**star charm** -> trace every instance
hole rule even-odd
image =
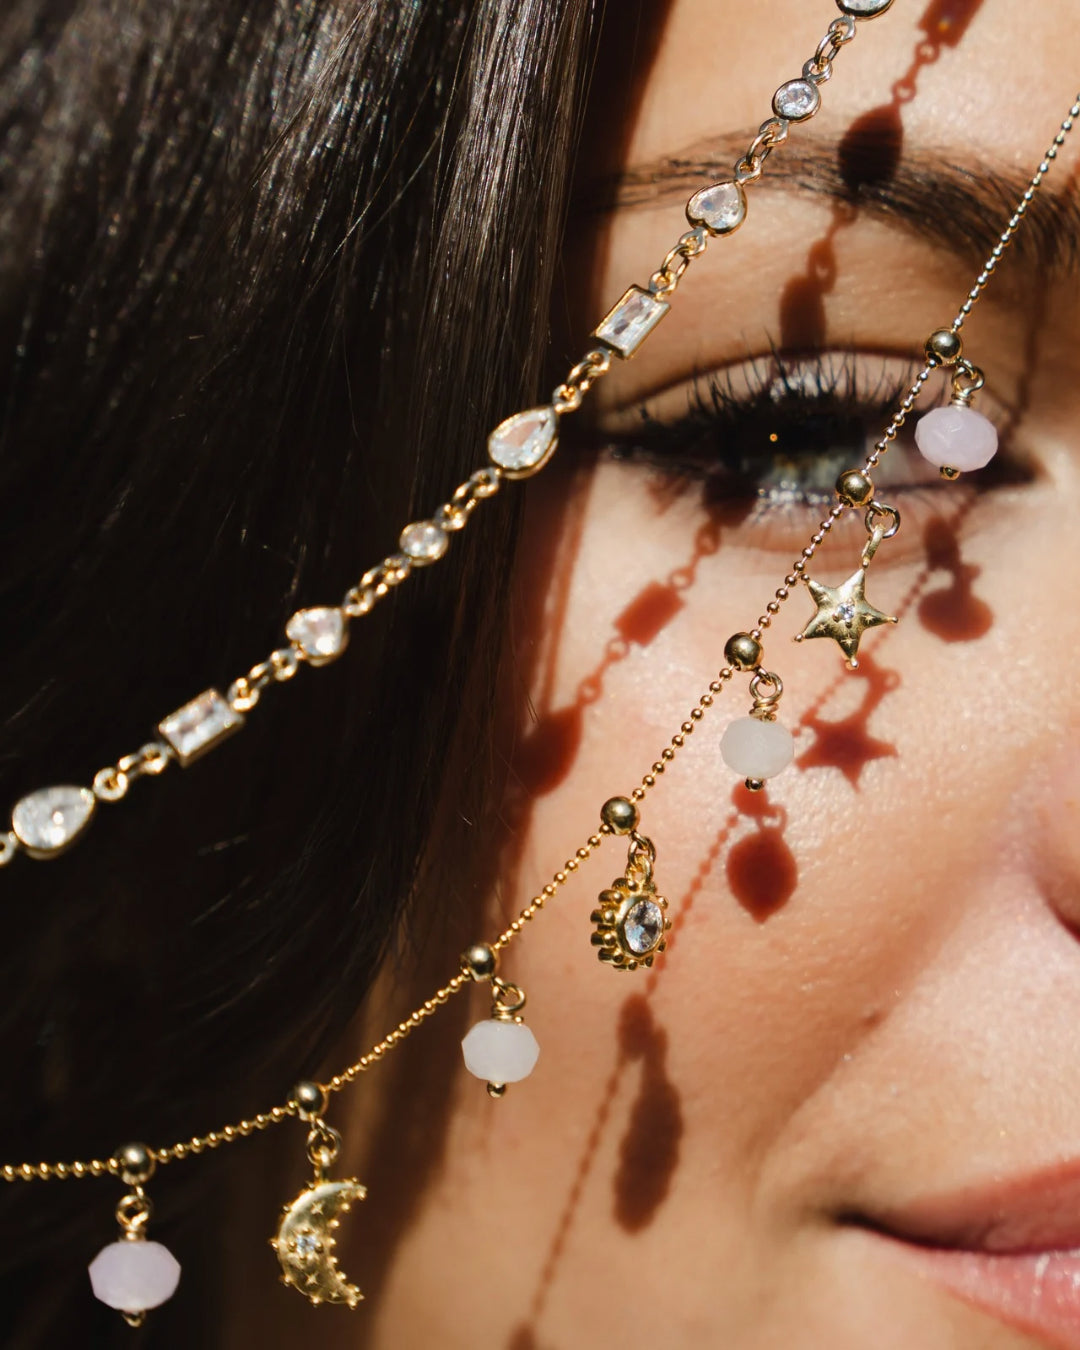
[[[867,629],[898,620],[879,611],[868,603],[865,596],[866,567],[862,567],[838,587],[826,586],[809,578],[804,579],[817,608],[817,612],[802,633],[796,636],[796,641],[813,638],[826,637],[834,639],[841,648],[851,669],[858,668],[858,649],[862,635]]]

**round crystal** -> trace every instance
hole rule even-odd
[[[448,534],[433,521],[424,521],[408,525],[400,536],[399,545],[402,551],[414,562],[422,565],[436,561],[445,554],[448,544]]]
[[[299,1233],[295,1240],[297,1254],[303,1258],[310,1257],[319,1253],[321,1249],[321,1242],[317,1235],[312,1232]]]
[[[820,94],[815,84],[808,79],[795,79],[781,86],[774,95],[773,108],[777,115],[789,121],[802,121],[814,115],[820,107]]]
[[[663,936],[665,924],[663,913],[659,905],[650,900],[643,899],[636,902],[629,910],[623,922],[622,928],[626,946],[636,956],[645,955],[656,947]]]

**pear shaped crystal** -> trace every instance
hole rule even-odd
[[[491,434],[488,441],[488,456],[509,478],[523,478],[535,473],[545,465],[556,447],[557,416],[554,407],[546,406],[519,413],[504,420]]]
[[[12,830],[27,853],[32,857],[43,858],[55,855],[74,842],[87,826],[95,810],[96,798],[88,788],[64,785],[39,790],[21,799],[12,811]]]
[[[344,651],[348,641],[348,632],[342,610],[332,607],[315,607],[295,612],[287,622],[285,631],[289,641],[299,647],[310,664],[316,666],[324,664],[334,659]]]
[[[746,216],[747,206],[745,193],[739,182],[725,181],[700,190],[691,197],[687,207],[687,216],[691,223],[704,225],[712,234],[719,235],[730,233],[741,225]]]

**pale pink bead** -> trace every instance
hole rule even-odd
[[[461,1043],[466,1066],[475,1077],[499,1084],[516,1083],[529,1076],[535,1067],[540,1053],[538,1042],[529,1027],[519,1022],[488,1019],[474,1025]]]
[[[794,756],[794,742],[791,732],[779,722],[762,720],[749,716],[736,718],[726,729],[720,741],[721,756],[729,768],[744,778],[763,781],[780,773],[791,763]]]
[[[120,1240],[103,1248],[88,1268],[94,1295],[109,1306],[123,1312],[137,1314],[157,1307],[172,1297],[176,1290],[181,1272],[180,1264],[168,1249],[160,1243],[144,1240]]]
[[[920,453],[933,465],[940,468],[952,468],[963,472],[981,469],[992,459],[998,448],[997,430],[990,420],[974,409],[959,405],[950,404],[927,411],[915,427],[915,440]]]

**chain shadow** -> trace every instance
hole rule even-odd
[[[838,154],[838,171],[849,198],[834,203],[831,221],[824,235],[810,246],[803,273],[789,281],[782,293],[780,305],[781,349],[818,348],[826,343],[825,299],[835,287],[837,274],[837,239],[856,219],[859,196],[893,177],[903,152],[904,136],[902,109],[916,97],[918,77],[924,68],[935,63],[946,48],[958,46],[984,0],[931,0],[919,21],[920,36],[907,69],[892,86],[890,100],[855,119],[842,138]]]

